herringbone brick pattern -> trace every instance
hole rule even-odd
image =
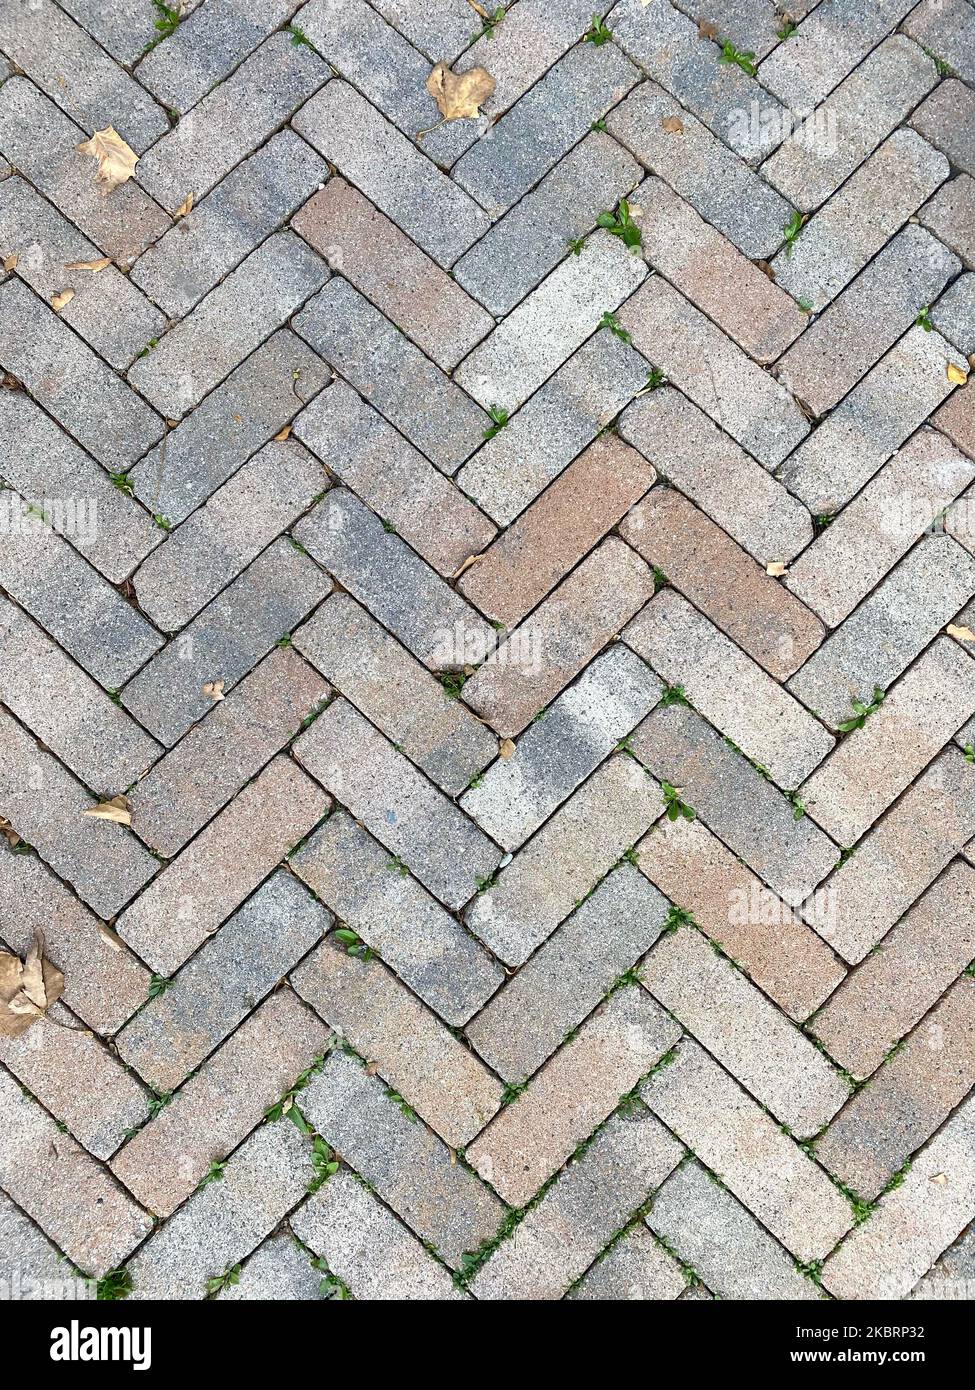
[[[973,1296],[975,1268],[975,384],[975,11],[967,0],[560,0],[521,0],[494,11],[465,0],[0,0],[0,474],[0,817],[0,937],[22,958],[40,928],[65,990],[19,1037],[0,1037],[0,1278],[32,1298],[79,1274],[131,1299],[838,1299]],[[437,62],[494,79],[481,111],[442,122],[426,82]],[[109,192],[81,143],[111,125],[139,161]],[[117,820],[83,814],[116,798]]]

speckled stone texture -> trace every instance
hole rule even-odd
[[[321,1302],[326,1301],[758,1301],[828,1313],[827,1301],[969,1299],[975,1284],[975,7],[966,0],[522,0],[96,0],[0,0],[0,951],[26,956],[40,931],[64,991],[18,1038],[0,1033],[0,1298],[50,1300],[126,1290],[131,1301]],[[436,64],[490,75],[480,101],[444,115],[427,84]],[[130,175],[110,190],[81,145],[111,125],[133,153]],[[301,1335],[273,1347],[313,1365]]]

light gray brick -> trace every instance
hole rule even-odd
[[[800,24],[797,31],[759,65],[759,81],[795,111],[807,111],[819,104],[913,8],[913,0],[824,0]]]
[[[621,864],[612,870],[591,894],[466,1028],[467,1037],[481,1056],[510,1083],[519,1084],[534,1073],[605,996],[610,987],[653,945],[665,922],[670,904],[631,864]]]
[[[495,1235],[506,1212],[503,1204],[464,1166],[452,1161],[450,1150],[426,1126],[403,1113],[377,1077],[369,1075],[358,1059],[333,1051],[322,1071],[299,1096],[301,1109],[307,1120],[344,1158],[424,1241],[432,1243],[440,1257],[456,1269],[465,1252],[473,1251]]]
[[[334,488],[325,500],[295,528],[294,536],[309,552],[425,665],[436,671],[480,662],[496,643],[496,634],[477,612],[437,575],[398,537],[386,531],[378,518],[345,489]]]
[[[975,180],[969,174],[959,174],[941,187],[932,199],[923,206],[919,213],[919,221],[938,236],[959,255],[969,268],[975,268]]]
[[[824,1257],[853,1224],[853,1214],[847,1201],[793,1139],[782,1133],[775,1121],[692,1039],[686,1038],[680,1043],[676,1059],[649,1079],[640,1090],[651,1110],[708,1166],[799,1261],[807,1262]]]
[[[8,595],[29,612],[98,682],[110,690],[117,690],[162,646],[162,636],[45,521],[16,509],[6,514],[15,518],[16,529],[8,529],[0,553],[0,581]],[[4,503],[15,509],[19,506],[17,495],[7,490],[3,495]]]
[[[121,464],[132,463],[165,434],[165,424],[69,327],[23,283],[13,278],[0,288],[0,360],[29,388],[35,399],[110,471]]]
[[[748,451],[769,469],[782,462],[809,432],[809,423],[790,394],[660,275],[652,276],[622,310],[619,319],[632,338],[634,346]]]
[[[967,362],[939,334],[916,325],[891,349],[779,470],[780,480],[816,514],[832,514],[849,502],[955,388],[946,373],[949,362],[967,372]]]
[[[682,797],[704,823],[787,903],[797,907],[838,862],[839,850],[808,817],[797,818],[793,804],[694,710],[675,705],[657,709],[634,733],[630,747],[656,778],[680,787]]]
[[[639,974],[645,987],[750,1093],[795,1134],[806,1139],[821,1130],[849,1097],[849,1087],[839,1073],[806,1036],[791,1022],[728,960],[716,953],[703,935],[689,925],[663,938],[651,951]]]
[[[520,965],[553,932],[663,811],[663,800],[657,785],[633,760],[619,754],[608,761],[547,823],[499,874],[497,881],[479,894],[464,915],[469,927],[508,965]]]
[[[138,154],[169,131],[169,121],[163,108],[80,28],[51,0],[4,0],[0,8],[0,22],[5,53],[88,134],[112,124]]]
[[[452,908],[458,908],[477,891],[477,878],[488,878],[502,856],[495,846],[431,783],[348,703],[337,699],[294,744],[295,756],[395,855],[399,857],[430,891]],[[352,742],[358,748],[355,763],[350,767],[346,751]]]
[[[492,421],[467,395],[347,282],[335,277],[294,320],[295,330],[443,472],[453,474],[482,441],[484,432]],[[326,397],[319,410],[337,402]]]
[[[238,1282],[225,1285],[215,1297],[220,1301],[311,1301],[327,1298],[322,1291],[325,1276],[314,1265],[311,1258],[287,1229],[268,1237],[243,1266]]]
[[[133,580],[140,607],[163,631],[174,632],[188,624],[210,600],[320,496],[327,486],[327,476],[319,461],[294,440],[269,443],[224,484],[141,565]]]
[[[975,82],[975,15],[966,0],[926,0],[908,15],[903,25],[904,31],[926,48],[932,51],[959,76],[970,83]]]
[[[473,18],[467,0],[421,0],[376,0],[375,9],[429,57],[432,63],[442,59],[452,62],[469,43],[477,28],[477,18]]]
[[[969,174],[975,174],[975,94],[970,87],[955,78],[950,78],[938,84],[935,90],[911,117],[910,125],[946,155],[953,166]]]
[[[614,207],[637,184],[643,173],[641,166],[609,136],[599,131],[590,133],[555,166],[539,185],[499,220],[493,228],[454,265],[455,278],[497,317],[507,313],[564,259],[569,242],[592,230],[599,213]]]
[[[162,750],[86,673],[73,663],[55,643],[20,610],[0,598],[0,700],[89,786],[115,794],[123,792],[146,771]]]
[[[347,594],[335,594],[295,635],[294,644],[350,701],[444,791],[453,796],[465,789],[473,776],[497,756],[498,741],[461,701],[448,696],[442,685]]]
[[[684,1274],[674,1259],[660,1246],[643,1226],[638,1224],[629,1229],[624,1236],[599,1257],[578,1286],[568,1297],[587,1301],[668,1300],[677,1298],[686,1287]]]
[[[941,333],[964,355],[969,357],[975,353],[975,273],[968,273],[959,277],[944,294],[934,307],[931,316],[936,329]]]
[[[210,0],[183,18],[173,34],[146,54],[136,68],[136,78],[168,108],[183,114],[222,81],[273,31],[286,23],[298,7],[299,0]]]
[[[665,588],[624,631],[624,639],[670,684],[683,686],[691,703],[712,723],[726,732],[747,756],[764,765],[777,785],[793,790],[830,751],[834,740],[793,698],[683,598]]]
[[[825,202],[855,169],[909,114],[939,79],[934,63],[916,44],[897,33],[878,46],[795,131],[763,166],[761,175],[801,210],[808,213]],[[865,109],[872,113],[869,121],[861,119]]]
[[[924,307],[935,302],[948,279],[960,269],[960,262],[940,243],[917,224],[907,224],[842,293],[816,319],[797,342],[780,358],[775,371],[784,384],[818,415],[825,415],[912,325]]]
[[[719,65],[720,48],[701,39],[696,21],[682,14],[667,0],[623,0],[611,10],[606,22],[616,41],[633,61],[743,159],[754,164],[781,141],[785,114],[780,104],[757,82],[736,65]],[[723,13],[721,37],[725,34]]]
[[[807,1301],[819,1298],[815,1284],[796,1270],[795,1262],[754,1218],[749,1211],[695,1162],[689,1161],[672,1174],[655,1195],[647,1224],[699,1274],[721,1299]]]
[[[334,910],[342,922],[373,948],[422,999],[452,1026],[462,1026],[485,1002],[504,980],[504,973],[469,933],[411,877],[402,873],[387,851],[343,811],[331,816],[291,860],[294,871]]]
[[[156,515],[163,515],[174,525],[182,521],[236,471],[261,446],[277,434],[330,379],[330,369],[289,329],[278,331],[237,368],[164,441],[134,468],[129,476],[137,497]]]
[[[9,1298],[21,1301],[37,1301],[91,1295],[92,1281],[83,1279],[77,1283],[74,1271],[57,1248],[51,1244],[36,1225],[4,1194],[0,1192],[0,1248],[4,1252],[0,1259],[0,1276],[9,1292]]]
[[[7,1195],[27,1211],[50,1238],[80,1268],[97,1277],[120,1265],[151,1228],[151,1219],[110,1177],[105,1171],[71,1136],[59,1132],[52,1117],[35,1101],[24,1095],[17,1084],[5,1071],[0,1071],[3,1123],[0,1129],[0,1180]]]
[[[749,258],[770,257],[782,241],[782,232],[792,208],[737,155],[654,81],[645,81],[607,120],[608,129],[648,167],[658,174],[706,220],[714,225]],[[668,131],[661,123],[675,116],[681,123],[680,131]]]
[[[224,179],[139,258],[132,269],[131,279],[173,319],[186,315],[231,270],[312,195],[328,177],[325,162],[288,127],[231,170]],[[201,13],[207,14],[213,0]]]
[[[279,870],[246,902],[180,971],[168,989],[154,996],[114,1039],[118,1054],[160,1093],[171,1093],[235,1029],[287,973],[313,948],[333,923],[332,916],[286,870]]]
[[[130,796],[135,833],[160,854],[172,856],[296,734],[305,720],[315,714],[329,693],[328,683],[292,650],[275,648],[223,701],[219,701],[133,789]]]
[[[172,225],[170,218],[133,178],[115,189],[110,199],[103,197],[96,181],[97,164],[76,150],[90,133],[73,122],[25,78],[13,77],[0,88],[0,145],[9,162],[106,254],[124,268]]]
[[[925,427],[891,458],[850,504],[817,537],[805,553],[793,564],[783,582],[832,627],[838,626],[884,577],[975,476],[975,463],[957,450],[938,431]]]
[[[302,1197],[313,1174],[307,1140],[293,1125],[277,1123],[261,1125],[229,1160],[221,1181],[211,1182],[199,1191],[160,1229],[156,1230],[128,1266],[134,1284],[129,1297],[135,1301],[206,1299],[208,1280],[220,1277],[254,1250]]]
[[[457,475],[457,482],[500,525],[512,521],[569,464],[646,384],[648,366],[642,357],[614,335],[599,333],[590,338],[535,394],[493,439],[485,443]]]
[[[596,768],[657,702],[663,689],[653,672],[631,651],[621,644],[611,647],[588,666],[577,681],[558,697],[539,722],[531,724],[521,737],[511,758],[497,760],[461,801],[462,808],[508,851],[518,848]]]
[[[942,154],[911,130],[898,129],[860,166],[837,193],[809,220],[793,243],[781,251],[772,261],[777,283],[796,299],[808,303],[815,312],[824,308],[855,277],[891,237],[948,176],[949,164]]]
[[[375,1070],[452,1148],[466,1145],[499,1109],[504,1088],[482,1063],[377,959],[352,958],[340,944],[328,939],[291,976],[292,985],[328,1023],[350,1042],[357,1052],[375,1065]]]
[[[624,412],[619,423],[620,436],[655,462],[659,472],[714,519],[750,553],[765,564],[772,558],[788,561],[812,539],[812,523],[808,511],[703,412],[676,389],[666,387],[632,403]]]
[[[74,262],[96,262],[102,258],[97,247],[80,233],[22,179],[15,177],[0,183],[0,251],[4,256],[17,255],[17,273],[46,302],[69,287],[75,295],[60,312],[60,317],[113,366],[124,370],[152,337],[161,336],[167,322],[165,317],[114,264],[98,272],[67,269]]]
[[[442,266],[449,266],[490,226],[488,216],[458,185],[447,179],[429,159],[350,86],[341,81],[333,81],[295,116],[293,127],[317,149]]]
[[[159,15],[150,0],[81,0],[66,0],[62,7],[119,61],[128,64],[140,57],[148,44],[159,37],[153,27]],[[198,0],[192,0],[184,9],[194,7]]]
[[[138,173],[141,184],[171,213],[181,206],[190,192],[200,201],[236,164],[284,123],[329,78],[329,70],[317,53],[306,45],[292,45],[289,34],[282,32],[271,35],[235,72],[200,101],[141,161]]]
[[[598,329],[603,313],[615,310],[639,287],[648,272],[643,262],[607,232],[601,230],[589,240],[579,256],[569,256],[458,367],[453,378],[485,407],[500,406],[512,413]]]
[[[204,683],[223,680],[225,696],[269,650],[301,620],[330,590],[330,581],[306,556],[296,553],[286,540],[280,538],[204,609],[187,629],[173,640],[124,688],[123,704],[168,748],[178,741],[189,727],[211,709],[211,700],[202,690]]]
[[[329,276],[328,267],[298,238],[288,231],[270,237],[147,354],[132,366],[127,377],[167,417],[182,416],[218,384],[325,283]]]
[[[452,1283],[449,1271],[424,1249],[419,1240],[351,1172],[343,1171],[333,1177],[301,1207],[291,1220],[292,1229],[327,1265],[359,1299],[373,1301],[389,1299],[400,1301],[462,1301],[470,1297]]]
[[[683,1152],[676,1140],[650,1115],[641,1109],[631,1116],[614,1116],[585,1153],[569,1164],[560,1178],[492,1255],[472,1282],[472,1292],[481,1300],[552,1300],[560,1298],[571,1283],[585,1271],[597,1254],[677,1164]]]
[[[832,728],[853,715],[852,700],[872,701],[875,686],[885,691],[975,593],[975,561],[953,539],[942,534],[926,536],[835,632],[788,683],[788,689]]]
[[[639,81],[639,73],[614,44],[599,46],[579,44],[552,66],[539,82],[491,127],[490,133],[457,161],[450,175],[495,217],[508,209],[546,174],[587,132],[592,122],[603,117]]]

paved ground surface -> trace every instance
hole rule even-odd
[[[0,1277],[34,1296],[79,1271],[135,1298],[616,1299],[973,1296],[975,1194],[975,384],[975,12],[965,0],[794,0],[789,19],[767,0],[596,3],[521,0],[486,20],[465,0],[206,0],[177,14],[143,0],[1,0],[0,389],[0,811],[18,845],[0,851],[0,935],[22,954],[39,926],[66,981],[63,998],[20,1039],[0,1039]],[[485,115],[440,125],[425,80],[437,59],[494,75]],[[79,142],[112,124],[140,157],[134,178],[103,198]],[[128,797],[131,827],[82,815],[116,795]]]

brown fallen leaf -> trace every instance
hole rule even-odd
[[[768,278],[774,282],[776,278],[775,270],[769,262],[765,260],[758,260],[754,263]]]
[[[451,577],[455,579],[459,578],[464,572],[478,562],[482,556],[479,555],[470,555],[454,573]]]
[[[95,273],[99,273],[112,264],[112,257],[105,257],[97,260],[89,261],[80,261],[69,263],[64,267],[68,270],[85,270]]]
[[[204,683],[201,691],[216,703],[225,699],[224,690],[225,681],[221,680]]]
[[[0,953],[0,1036],[19,1037],[61,996],[64,983],[63,973],[44,958],[44,935],[38,931],[23,963],[17,956],[5,951]]]
[[[975,633],[969,627],[952,624],[948,624],[946,631],[947,635],[957,640],[969,642],[975,642]]]
[[[780,577],[787,573],[787,567],[785,563],[781,562],[770,562],[766,567],[766,572],[769,576],[776,577]]]
[[[371,1060],[364,1069],[366,1074],[370,1076],[374,1076],[378,1073],[379,1067],[379,1063]]]
[[[275,442],[286,442],[290,436],[292,429],[292,425],[288,424],[273,437]]]
[[[461,119],[476,118],[481,114],[478,107],[494,93],[495,79],[482,67],[476,67],[460,75],[453,73],[444,62],[436,63],[427,80],[426,88],[435,101],[445,122]]]
[[[110,125],[76,147],[78,152],[92,156],[99,162],[96,182],[102,185],[102,195],[106,196],[132,176],[139,158],[114,128]]]
[[[8,842],[12,848],[16,848],[17,845],[21,843],[21,838],[5,818],[0,817],[0,833]]]
[[[69,287],[59,293],[54,295],[50,300],[51,306],[56,312],[60,312],[75,297],[75,293],[74,289]]]
[[[954,384],[959,385],[965,385],[968,379],[968,374],[954,363],[949,362],[947,365],[947,379]]]
[[[698,20],[698,31],[701,38],[713,40],[717,39],[718,35],[718,26],[713,22],[704,18]]]
[[[509,760],[514,754],[516,750],[516,745],[509,737],[501,741],[499,748],[499,755],[504,760]]]
[[[4,259],[3,264],[4,271],[9,272],[13,271],[16,267],[20,257],[16,254],[11,254]]]
[[[662,118],[661,125],[664,130],[669,133],[684,133],[684,127],[682,122],[679,117],[671,115]]]
[[[95,807],[87,809],[82,814],[91,817],[125,825],[131,825],[131,812],[126,798],[122,796],[115,796],[108,801],[100,803]]]
[[[194,195],[191,191],[177,209],[173,215],[176,220],[185,216],[191,211],[194,204]]]

